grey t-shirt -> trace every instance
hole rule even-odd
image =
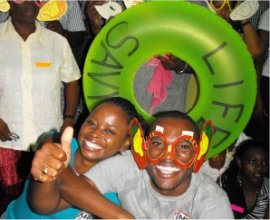
[[[142,219],[181,219],[185,218],[200,219],[234,219],[233,215],[227,195],[212,179],[200,173],[192,174],[192,178],[190,186],[186,192],[182,195],[174,197],[165,196],[158,193],[151,187],[149,177],[146,170],[139,170],[135,162],[134,161],[130,151],[126,151],[120,155],[107,159],[99,163],[84,174],[94,182],[102,194],[109,192],[117,192],[123,208],[127,210],[137,218]]]

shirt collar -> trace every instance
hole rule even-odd
[[[19,35],[15,29],[11,21],[11,17],[9,17],[7,21],[7,31],[11,32],[15,32]],[[36,36],[40,36],[42,27],[41,28],[41,23],[40,25],[39,21],[36,20],[35,23],[36,28],[35,32],[34,32],[30,35],[35,34]]]

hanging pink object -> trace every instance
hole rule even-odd
[[[146,67],[152,66],[155,67],[154,73],[152,78],[147,87],[147,93],[152,94],[153,96],[151,104],[149,111],[152,115],[154,109],[163,102],[164,102],[167,96],[167,92],[166,90],[167,86],[171,84],[172,82],[172,73],[164,68],[161,62],[158,58],[152,58],[146,65]]]

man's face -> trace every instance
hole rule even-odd
[[[193,165],[187,169],[183,169],[178,166],[172,156],[170,152],[167,152],[165,157],[159,161],[155,164],[147,164],[147,171],[150,177],[153,188],[158,192],[164,195],[175,196],[180,195],[185,192],[188,187],[190,183]],[[174,118],[162,118],[157,120],[153,124],[150,129],[150,133],[156,130],[156,126],[164,127],[163,133],[166,137],[169,145],[174,143],[182,134],[183,131],[189,131],[194,132],[194,128],[190,122],[184,119]]]
[[[18,22],[29,23],[33,23],[36,19],[37,16],[39,12],[39,8],[36,4],[35,1],[25,1],[19,0],[21,1],[15,0],[17,1],[9,1],[11,9],[10,8],[10,12],[12,19]]]

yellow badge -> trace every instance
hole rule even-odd
[[[36,67],[43,68],[48,68],[52,66],[52,63],[50,62],[37,62],[35,63]]]

